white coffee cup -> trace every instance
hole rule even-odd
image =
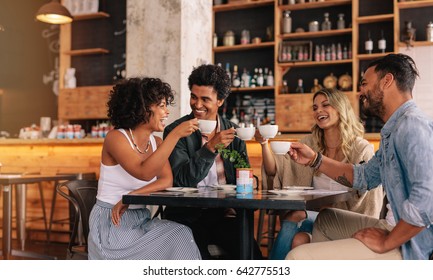
[[[212,132],[216,127],[217,122],[215,121],[217,120],[200,120],[202,119],[198,120],[198,125],[200,130],[202,134],[208,134]]]
[[[284,155],[287,154],[291,146],[291,142],[285,141],[271,141],[270,144],[271,150],[272,150],[274,154],[280,155]]]
[[[278,131],[278,125],[270,125],[266,124],[268,125],[263,125],[259,126],[259,131],[260,133],[264,138],[269,139],[273,138],[277,135]]]
[[[255,127],[238,127],[240,128],[236,128],[236,135],[241,139],[245,141],[246,140],[251,140],[253,137],[255,133]]]

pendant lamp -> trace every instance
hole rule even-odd
[[[40,8],[36,14],[36,19],[42,22],[53,24],[61,24],[70,23],[74,20],[72,16],[66,7],[59,3],[59,1],[53,0],[52,1],[44,5]]]

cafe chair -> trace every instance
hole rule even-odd
[[[88,259],[87,243],[87,239],[89,232],[89,219],[91,211],[96,201],[98,182],[97,180],[71,180],[73,181],[68,181],[58,184],[56,188],[57,193],[68,200],[74,208],[75,215],[74,215],[72,231],[67,250],[67,255],[66,259]],[[84,237],[84,241],[77,241],[78,234],[81,229]]]
[[[55,218],[54,215],[56,211],[56,204],[57,194],[56,187],[54,187],[52,195],[50,217],[48,226],[48,230],[47,239],[50,244],[53,231],[53,224],[65,225],[69,226],[67,231],[70,235],[72,229],[74,217],[74,209],[73,205],[69,204],[69,217]],[[96,180],[96,174],[93,172],[86,173],[74,173],[71,175],[75,175],[77,180]],[[79,231],[78,237],[81,241],[85,238],[82,236],[82,231]],[[72,174],[70,173],[57,173],[59,175]],[[59,182],[55,182],[55,186],[57,186]]]

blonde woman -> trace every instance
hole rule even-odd
[[[364,128],[355,114],[346,95],[338,90],[322,89],[314,94],[312,107],[315,124],[312,129],[312,134],[303,138],[299,141],[304,143],[330,158],[343,162],[357,163],[368,161],[374,154],[373,146],[363,138]],[[315,172],[312,168],[296,164],[291,160],[289,155],[274,155],[267,144],[267,139],[262,138],[259,133],[256,133],[256,141],[261,142],[263,161],[264,187],[268,189],[294,185],[307,186],[312,186],[317,189],[345,190],[347,188],[323,174]],[[295,247],[310,241],[310,235],[317,212],[309,211],[291,211],[280,214],[281,228],[269,257],[271,259],[284,259],[288,252]],[[337,203],[329,206],[336,208],[345,209],[378,218],[381,210],[384,196],[383,190],[380,186],[373,191],[362,193],[358,193],[356,197],[346,202]]]

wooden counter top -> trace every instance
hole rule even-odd
[[[102,144],[104,140],[103,138],[95,138],[73,139],[46,139],[48,138],[40,139],[23,139],[13,138],[9,138],[7,139],[0,139],[0,145],[71,145],[94,144]]]

